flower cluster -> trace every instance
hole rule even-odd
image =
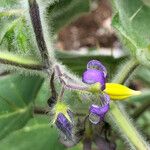
[[[64,88],[73,90],[90,92],[99,96],[99,100],[98,103],[91,102],[93,103],[89,108],[89,119],[93,124],[97,124],[104,120],[104,118],[110,107],[110,99],[113,100],[122,100],[127,98],[131,96],[138,95],[142,92],[139,91],[135,91],[123,85],[115,83],[106,83],[107,79],[107,71],[104,65],[100,62],[96,60],[92,60],[87,63],[87,67],[84,73],[83,72],[82,80],[86,85],[83,87],[79,85],[72,85],[68,84],[64,81],[63,77],[69,79],[71,78],[66,75],[66,74],[61,73],[61,71],[57,65],[56,69],[60,82]],[[68,138],[66,139],[72,139],[74,125],[73,116],[68,105],[58,99],[53,109],[54,114],[54,122],[59,130]]]
[[[82,80],[84,83],[91,84],[99,83],[102,91],[105,89],[106,85],[107,72],[106,68],[102,65],[102,63],[96,60],[91,60],[87,65],[87,70],[83,73]],[[109,108],[110,99],[109,95],[106,94],[101,92],[100,95],[101,105],[92,104],[90,107],[89,112],[90,112],[89,119],[92,123],[96,124],[100,122],[100,121],[104,119],[105,114],[108,112]]]

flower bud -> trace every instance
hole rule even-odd
[[[71,112],[69,107],[63,102],[58,101],[54,107],[53,109],[54,117],[53,123],[55,123],[57,127],[66,137],[66,138],[71,139],[72,139],[73,125],[74,127],[73,117],[72,112]]]
[[[60,113],[57,115],[57,118],[55,122],[56,125],[59,130],[65,135],[67,135],[65,136],[69,139],[71,139],[72,135],[73,124],[66,118],[64,114]]]

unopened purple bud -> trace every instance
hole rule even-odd
[[[87,69],[95,69],[99,70],[103,72],[105,77],[107,76],[107,71],[105,67],[100,61],[96,60],[92,60],[90,61],[89,61],[87,65]]]
[[[94,69],[90,69],[86,70],[83,74],[82,79],[83,82],[89,84],[93,84],[99,82],[101,85],[101,90],[104,90],[105,88],[105,80],[104,73],[101,71]]]
[[[68,139],[71,139],[72,135],[73,124],[67,119],[63,113],[59,113],[57,117],[56,122],[55,122],[57,127],[61,132],[65,134]]]

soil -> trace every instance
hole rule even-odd
[[[107,0],[98,0],[96,4],[95,2],[95,6],[96,8],[89,13],[80,17],[76,20],[61,30],[59,33],[57,47],[58,45],[59,49],[68,50],[77,50],[83,47],[91,48],[102,47],[109,48],[113,48],[116,44],[118,40],[115,33],[111,27],[112,11],[111,7]]]

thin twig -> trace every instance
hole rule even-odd
[[[40,107],[34,107],[34,114],[38,114],[45,115],[49,112],[47,109]]]
[[[51,76],[50,83],[50,91],[51,89],[50,93],[51,91],[51,96],[48,100],[47,102],[49,106],[50,107],[54,107],[52,106],[56,103],[58,95],[55,88],[54,81],[54,74],[55,76],[54,71]]]
[[[56,91],[54,83],[54,79],[55,73],[53,72],[51,76],[50,83],[51,93],[54,98],[57,98],[58,95]]]

